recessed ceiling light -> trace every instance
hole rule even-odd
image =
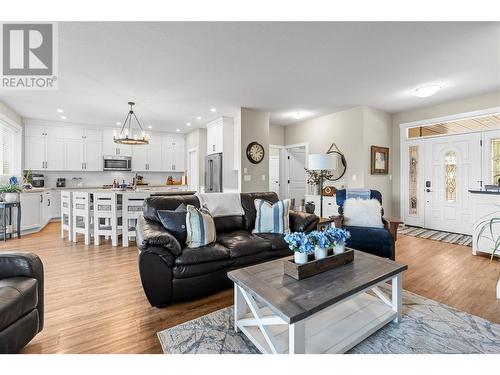
[[[152,129],[152,126],[148,126],[148,129]]]
[[[302,119],[304,116],[304,114],[300,112],[297,112],[293,114],[293,118],[298,119]]]
[[[191,122],[187,122],[186,124],[187,126],[191,126]]]
[[[62,109],[57,109],[58,114],[59,113],[63,113],[65,111]]]
[[[202,120],[202,118],[203,117],[199,116],[195,118],[198,120]]]
[[[61,116],[61,117],[62,120],[66,120],[68,118],[65,116]]]
[[[121,125],[121,122],[116,122],[116,125],[119,126]]]
[[[217,111],[216,108],[211,108],[210,111],[212,112],[216,112]]]
[[[176,129],[177,132],[180,132],[180,129]]]
[[[430,86],[426,86],[420,87],[414,90],[414,95],[421,98],[428,97],[433,95],[437,93],[441,88],[441,86],[437,85],[428,85]]]

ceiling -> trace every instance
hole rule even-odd
[[[500,113],[469,118],[459,120],[435,123],[421,126],[413,127],[408,129],[408,138],[415,138],[448,134],[454,134],[496,129],[500,129]]]
[[[142,123],[156,130],[187,131],[221,115],[234,116],[241,106],[270,111],[272,124],[285,125],[299,121],[292,116],[300,110],[306,119],[360,105],[368,105],[393,113],[494,91],[500,89],[500,23],[496,22],[324,22],[237,23],[233,22],[192,23],[186,22],[103,22],[61,22],[59,26],[59,89],[52,91],[0,91],[0,99],[26,118],[60,120],[61,114],[55,111],[61,107],[69,122],[114,126],[117,121],[123,121],[128,109],[126,101],[133,100],[137,103],[135,110]],[[417,99],[412,93],[415,87],[436,83],[444,86],[435,96]]]

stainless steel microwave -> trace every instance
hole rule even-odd
[[[131,157],[125,156],[116,156],[110,155],[112,156],[103,156],[103,171],[132,171]]]

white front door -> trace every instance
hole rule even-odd
[[[481,133],[476,133],[466,134],[425,139],[424,144],[425,153],[424,158],[425,162],[424,183],[424,197],[425,213],[424,224],[425,228],[468,234],[472,234],[472,208],[471,195],[467,190],[480,188],[481,172]]]
[[[302,199],[305,199],[306,187],[306,173],[305,169],[306,163],[306,151],[305,146],[287,148],[287,154],[288,198],[295,199],[295,207],[300,206]]]

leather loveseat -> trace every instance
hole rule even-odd
[[[162,307],[177,301],[204,296],[232,286],[232,282],[227,278],[227,272],[232,269],[242,267],[269,260],[292,255],[281,234],[252,234],[256,216],[254,201],[258,197],[273,203],[278,201],[277,195],[271,191],[267,193],[241,193],[241,202],[246,215],[242,216],[219,217],[214,219],[217,233],[216,243],[200,248],[187,248],[162,226],[157,214],[157,210],[175,210],[180,204],[200,206],[198,198],[194,195],[174,196],[154,196],[145,200],[143,216],[139,218],[137,226],[137,245],[139,249],[139,265],[141,280],[146,296],[152,306]],[[290,216],[290,231],[308,232],[316,228],[319,218],[314,215],[291,211]]]
[[[38,333],[42,330],[44,319],[44,275],[42,262],[36,255],[27,253],[8,253],[2,252],[0,256],[0,353],[17,353]]]

